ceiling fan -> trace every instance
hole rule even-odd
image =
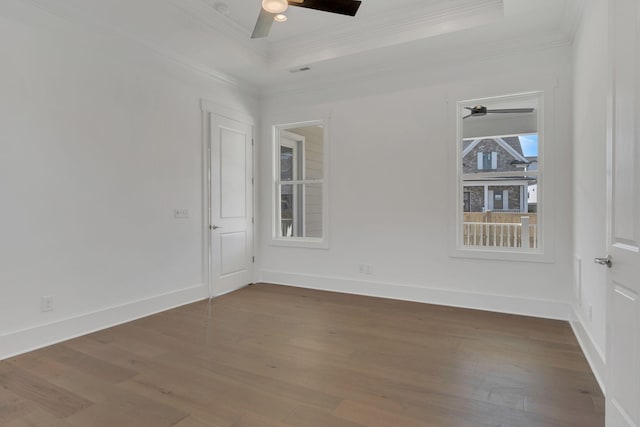
[[[464,119],[472,117],[484,116],[489,113],[530,113],[534,111],[534,108],[520,108],[498,109],[487,109],[487,107],[482,105],[478,105],[473,107],[462,107],[465,109],[470,111],[470,113],[462,118]]]
[[[361,3],[361,0],[262,0],[262,7],[253,32],[251,38],[261,38],[267,36],[274,21],[282,22],[287,19],[283,12],[290,6],[295,6],[318,10],[326,12],[351,16],[355,16]]]

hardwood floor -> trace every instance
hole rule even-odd
[[[0,425],[10,427],[35,426],[67,427],[71,426],[284,427],[540,426],[604,426],[604,398],[567,323],[549,320],[261,284],[209,301],[195,303],[0,362]]]

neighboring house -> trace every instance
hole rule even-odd
[[[464,183],[463,188],[464,212],[529,212],[529,204],[532,188],[537,188],[536,179],[523,176],[522,171],[537,169],[537,157],[525,157],[518,137],[499,137],[468,139],[463,141],[463,163]],[[513,170],[514,176],[487,177],[488,173],[508,172]]]

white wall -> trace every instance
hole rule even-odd
[[[574,289],[573,305],[576,318],[574,325],[577,334],[583,342],[583,347],[599,379],[603,379],[605,340],[606,270],[593,262],[593,258],[606,256],[607,247],[606,242],[606,125],[608,82],[608,52],[607,48],[608,32],[608,19],[607,2],[598,0],[588,0],[580,27],[576,37],[574,51],[574,112],[573,116],[574,130],[574,210],[575,214],[574,233],[575,258],[580,261],[581,267],[576,263],[576,281]]]
[[[566,46],[521,55],[469,61],[441,66],[433,63],[385,75],[337,79],[314,87],[271,95],[265,100],[262,112],[264,120],[259,147],[261,187],[261,245],[257,260],[262,280],[332,290],[490,309],[567,319],[572,279],[571,136],[571,48]],[[451,213],[448,208],[451,196],[446,183],[454,160],[448,159],[450,138],[448,97],[462,87],[492,87],[497,95],[507,94],[515,87],[538,89],[536,82],[543,78],[557,82],[554,98],[556,125],[546,129],[559,155],[549,163],[562,168],[562,178],[553,183],[557,207],[550,220],[555,228],[555,261],[551,263],[510,262],[451,258],[446,251],[451,239],[447,226]],[[329,136],[330,144],[330,246],[329,250],[269,246],[271,183],[270,118],[276,112],[294,111],[298,115],[306,108],[330,112]],[[359,264],[371,264],[373,275],[359,274]]]
[[[200,98],[205,98],[252,115],[256,104],[251,97],[161,57],[129,40],[51,15],[27,1],[9,0],[0,3],[0,267],[0,358],[65,338],[207,296],[203,263],[203,201],[202,148]],[[53,296],[54,311],[44,313],[40,311],[40,296]],[[188,208],[189,219],[173,219],[173,208]]]
[[[0,358],[206,296],[203,273],[202,145],[199,100],[205,98],[255,117],[255,101],[251,93],[219,84],[115,35],[53,16],[23,0],[5,0],[0,5],[0,201]],[[495,87],[495,95],[541,77],[557,80],[554,139],[560,146],[555,164],[571,170],[571,54],[569,46],[526,54],[419,67],[390,74],[339,78],[314,87],[267,96],[261,113],[315,108],[330,112],[330,248],[326,250],[269,246],[271,147],[268,127],[263,125],[258,143],[260,245],[257,256],[260,278],[280,283],[561,318],[567,317],[566,305],[571,299],[572,255],[572,179],[559,180],[555,187],[558,208],[554,215],[556,262],[543,264],[451,258],[447,255],[450,194],[442,183],[449,170],[447,100],[459,85]],[[40,296],[54,297],[54,311],[40,313]],[[192,217],[185,220],[172,219],[172,208],[188,208]],[[372,275],[359,274],[359,264],[371,264]]]

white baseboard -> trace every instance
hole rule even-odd
[[[603,352],[595,342],[590,332],[584,326],[584,320],[581,316],[576,308],[572,306],[570,324],[577,339],[586,358],[603,393],[607,392],[605,388],[606,360]]]
[[[306,288],[370,296],[443,305],[522,315],[569,321],[570,307],[568,303],[554,301],[499,295],[476,293],[402,284],[397,284],[313,275],[296,274],[274,271],[262,270],[259,277],[262,282]]]
[[[208,298],[207,285],[199,284],[193,286],[116,306],[110,307],[37,326],[0,335],[0,360],[90,333],[183,305]]]

